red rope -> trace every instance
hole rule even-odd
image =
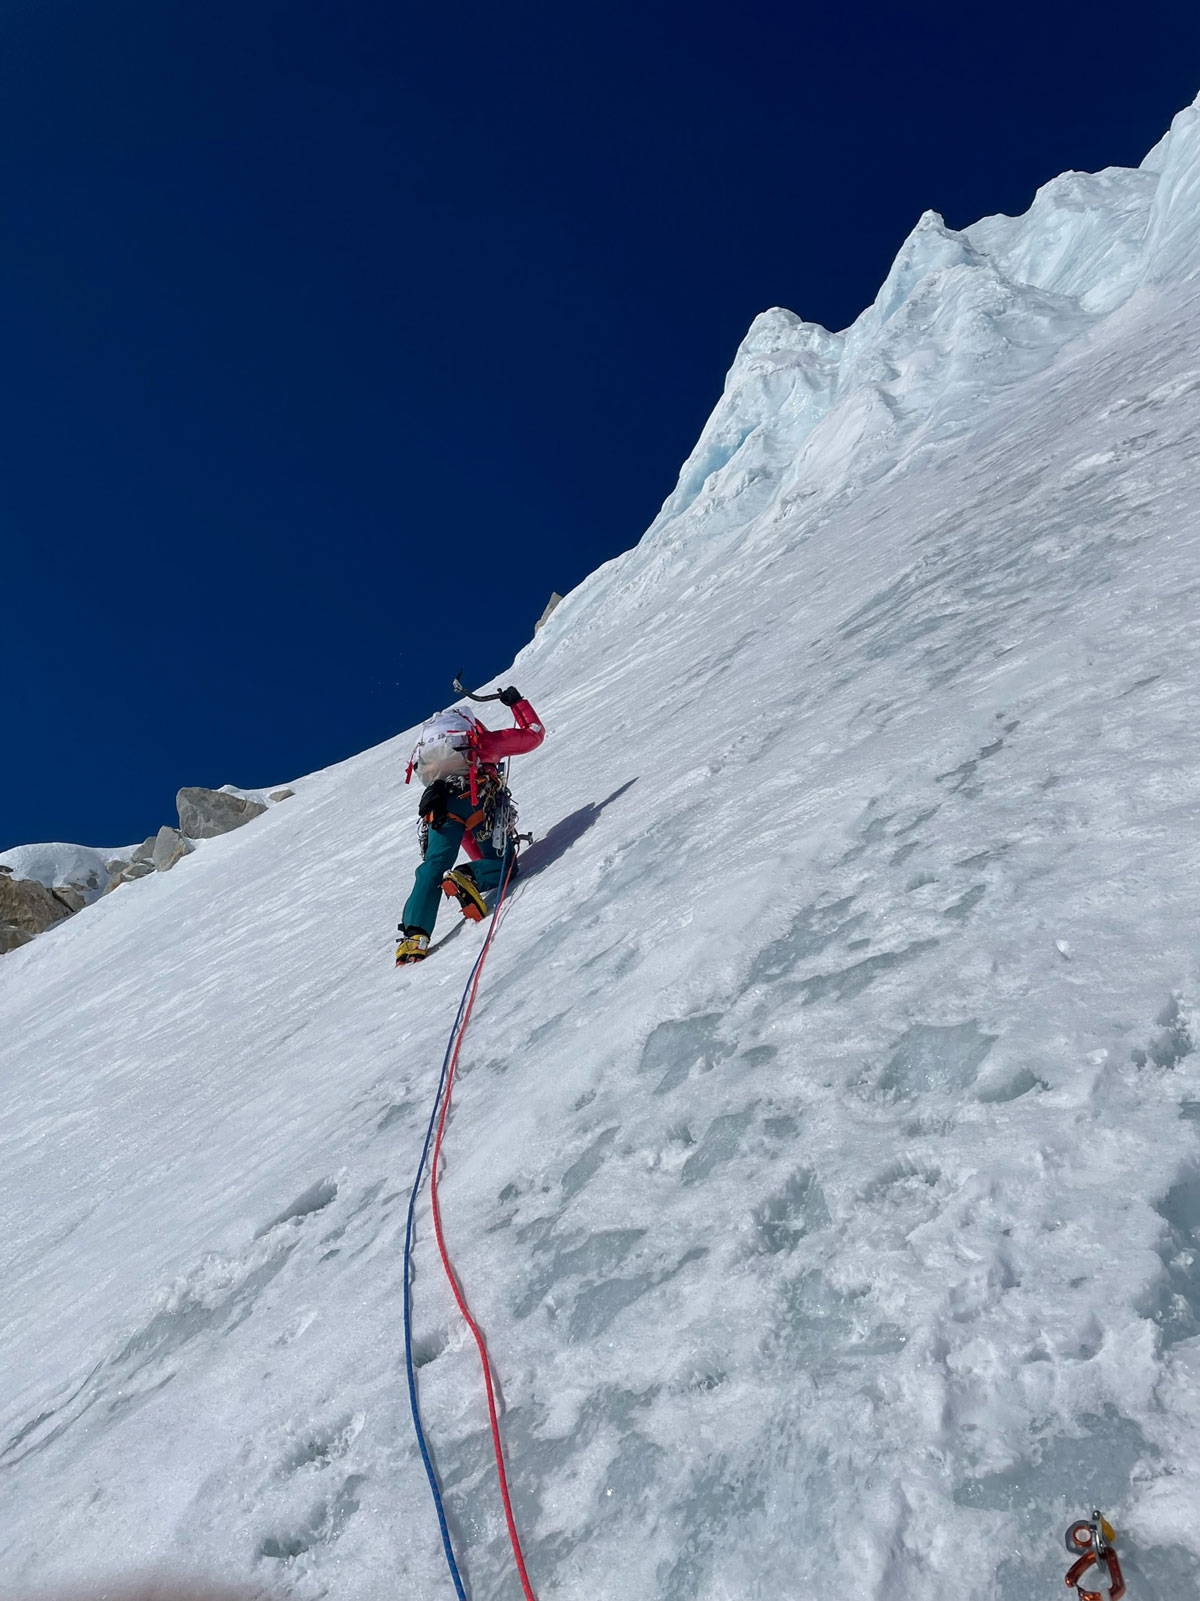
[[[499,914],[512,868],[510,863],[475,974],[450,1061],[432,1158],[430,1192],[434,1230],[443,1267],[458,1307],[475,1340],[483,1373],[497,1475],[509,1537],[525,1600],[537,1601],[529,1579],[511,1501],[500,1430],[494,1376],[483,1332],[472,1314],[452,1265],[443,1234],[438,1191],[438,1176],[441,1151],[460,1049],[467,1030],[486,958],[497,928]]]

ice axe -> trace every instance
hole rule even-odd
[[[453,678],[452,686],[457,694],[476,702],[484,702],[500,700],[502,691],[489,695],[481,695],[466,689],[461,679],[461,672]]]

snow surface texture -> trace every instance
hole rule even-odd
[[[756,322],[707,433],[650,536],[566,598],[510,671],[549,726],[546,745],[514,766],[523,823],[540,833],[495,946],[464,1058],[442,1188],[446,1228],[503,1382],[509,1459],[530,1568],[543,1601],[766,1601],[792,1595],[872,1601],[1021,1601],[1062,1592],[1062,1528],[1095,1503],[1122,1529],[1132,1601],[1195,1595],[1200,1574],[1200,952],[1196,934],[1200,552],[1200,115],[1192,109],[1139,173],[1058,180],[1022,222],[994,218],[961,237],[925,221],[861,323],[838,338],[774,312]],[[205,1573],[301,1601],[451,1596],[406,1408],[400,1352],[404,1207],[449,1026],[481,934],[462,929],[422,968],[393,972],[389,936],[415,863],[408,733],[296,785],[295,799],[7,956],[0,971],[2,1258],[0,1549],[8,1593],[142,1565]],[[414,1304],[423,1402],[475,1601],[514,1598],[475,1359],[422,1223]]]

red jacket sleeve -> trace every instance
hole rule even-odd
[[[540,745],[546,732],[529,701],[519,700],[511,707],[517,726],[510,730],[485,731],[479,735],[477,748],[480,760],[486,763],[498,762],[510,756],[528,753]]]

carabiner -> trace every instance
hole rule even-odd
[[[1126,1588],[1117,1554],[1114,1548],[1115,1532],[1098,1510],[1093,1510],[1091,1518],[1076,1521],[1066,1530],[1065,1542],[1068,1550],[1078,1556],[1065,1577],[1065,1587],[1076,1589],[1077,1601],[1106,1601],[1101,1591],[1084,1588],[1081,1582],[1083,1576],[1093,1564],[1106,1566],[1110,1585],[1107,1601],[1119,1601],[1125,1594]]]

